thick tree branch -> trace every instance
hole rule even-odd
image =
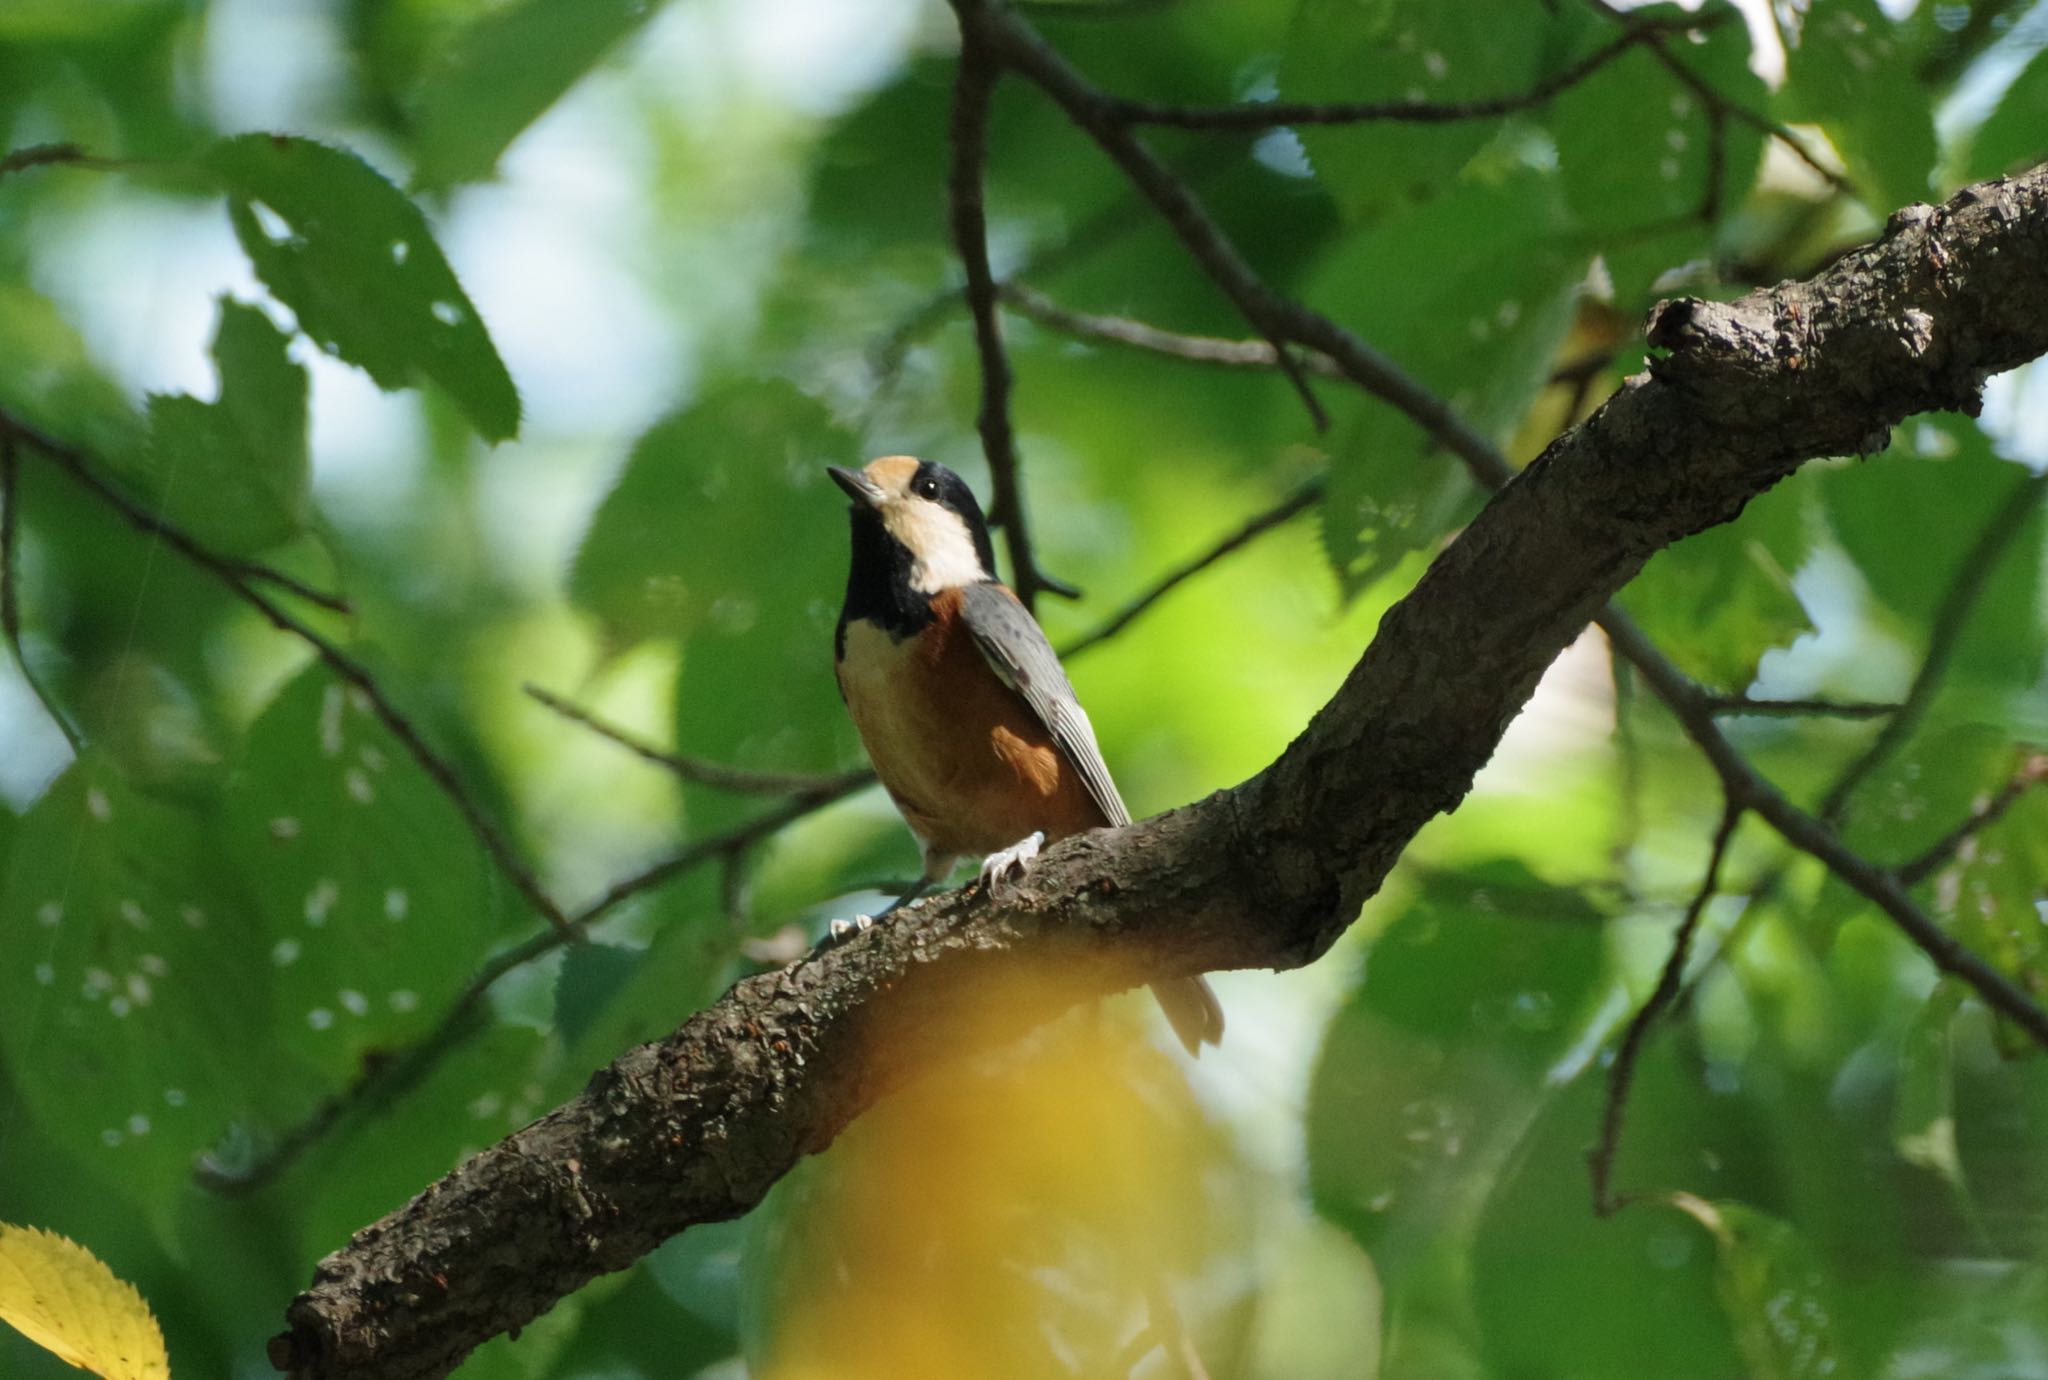
[[[1328,949],[1422,825],[1456,805],[1550,661],[1658,548],[1721,521],[1811,457],[1873,451],[1891,425],[1918,410],[1975,408],[1983,378],[2048,351],[2048,169],[1895,216],[1883,241],[1842,258],[1819,277],[1724,303],[1668,303],[1653,321],[1652,343],[1667,352],[1503,489],[1393,610],[1339,692],[1276,763],[1245,784],[1128,829],[1065,840],[995,904],[975,887],[934,899],[824,956],[742,983],[667,1039],[634,1050],[595,1077],[583,1095],[469,1162],[322,1263],[312,1288],[293,1303],[272,1357],[297,1377],[440,1376],[482,1339],[521,1325],[594,1275],[624,1267],[685,1226],[744,1214],[799,1157],[825,1147],[855,1115],[927,1063],[1028,1026],[1075,1002],[1155,978],[1224,968],[1300,966]],[[1741,793],[1749,809],[1857,883],[1934,956],[2046,1040],[2048,1018],[1997,973],[1924,918],[1891,876],[1871,868],[1766,786]],[[1698,690],[1684,683],[1656,688],[1698,712],[1691,731],[1725,775],[1751,771],[1721,736]],[[1028,970],[1059,983],[1013,985]],[[957,1015],[975,1011],[973,1040]]]

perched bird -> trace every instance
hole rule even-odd
[[[836,635],[835,664],[839,687],[879,777],[921,846],[924,873],[909,899],[946,878],[960,856],[981,856],[984,882],[1021,872],[1045,843],[1090,829],[1131,823],[1080,703],[1043,631],[1011,591],[993,578],[994,555],[986,521],[972,491],[957,474],[932,462],[896,455],[875,460],[860,471],[829,466],[829,473],[851,499],[851,569]],[[1151,989],[1189,1053],[1221,1039],[1224,1015],[1212,991],[1200,977],[1155,982]]]

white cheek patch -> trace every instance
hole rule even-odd
[[[880,508],[886,530],[913,555],[912,589],[929,595],[942,590],[974,584],[989,578],[964,520],[957,514],[924,498],[906,497],[887,502]]]

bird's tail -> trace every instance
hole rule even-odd
[[[1178,1038],[1191,1056],[1198,1057],[1203,1044],[1220,1044],[1224,1029],[1224,1016],[1221,1006],[1209,984],[1199,976],[1158,982],[1151,985],[1151,989]]]

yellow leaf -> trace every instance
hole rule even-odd
[[[92,1252],[65,1238],[45,1231],[0,1223],[0,1318],[68,1363],[110,1380],[169,1380],[168,1359],[160,1328],[136,1288],[115,1276]]]

